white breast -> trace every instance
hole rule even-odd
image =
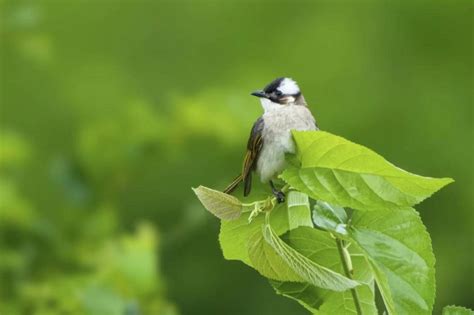
[[[285,153],[295,153],[295,147],[291,133],[291,130],[316,130],[315,120],[307,107],[299,105],[283,105],[266,102],[264,105],[262,99],[262,105],[264,106],[265,112],[263,116],[264,126],[262,133],[263,141],[263,147],[257,162],[257,172],[260,176],[261,182],[267,182],[282,171],[285,167]]]

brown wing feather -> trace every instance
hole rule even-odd
[[[247,145],[247,150],[244,159],[242,171],[241,175],[237,176],[233,181],[224,191],[226,193],[232,193],[243,180],[244,183],[244,196],[246,196],[250,193],[252,181],[252,172],[255,168],[257,159],[263,145],[262,132],[264,124],[263,120],[264,119],[260,117],[253,125]]]
[[[251,131],[247,146],[247,151],[244,160],[242,174],[242,178],[244,182],[244,196],[246,196],[250,193],[251,189],[252,179],[252,172],[256,167],[256,162],[260,152],[263,145],[263,141],[262,134],[264,123],[262,118],[260,117],[255,123]]]

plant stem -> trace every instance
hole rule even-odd
[[[248,222],[251,223],[254,218],[262,212],[264,211],[269,212],[271,212],[276,204],[277,198],[275,197],[270,197],[270,195],[267,199],[253,202],[251,203],[242,203],[242,208],[241,212],[244,213],[249,212],[251,213],[248,219]],[[288,184],[283,187],[281,191],[286,194],[290,189],[290,187]]]
[[[350,259],[350,254],[348,258],[347,255],[344,255],[343,241],[341,239],[337,238],[336,239],[337,246],[345,274],[348,278],[353,279],[349,265],[351,265],[351,263],[346,259]],[[350,289],[352,295],[356,310],[358,315],[363,315],[360,302],[358,294],[355,288],[351,288],[353,289]]]
[[[287,193],[289,191],[290,187],[287,183],[281,190],[283,193]]]

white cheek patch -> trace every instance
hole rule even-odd
[[[287,96],[283,98],[282,101],[286,104],[293,103],[295,102],[295,98],[292,96]]]
[[[277,89],[283,93],[281,94],[288,95],[294,95],[299,93],[301,91],[300,90],[296,82],[293,80],[289,78],[285,78],[280,84],[280,85]]]

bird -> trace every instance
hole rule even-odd
[[[288,77],[279,77],[271,82],[262,90],[255,91],[250,94],[259,98],[264,111],[263,115],[259,117],[253,125],[247,144],[247,148],[241,173],[228,185],[224,193],[231,194],[243,181],[244,185],[244,196],[248,196],[251,192],[252,182],[252,175],[255,171],[262,183],[270,185],[272,192],[279,204],[285,201],[285,194],[274,185],[273,181],[286,167],[285,153],[295,153],[295,144],[290,130],[306,131],[319,129],[314,118],[296,81]]]

